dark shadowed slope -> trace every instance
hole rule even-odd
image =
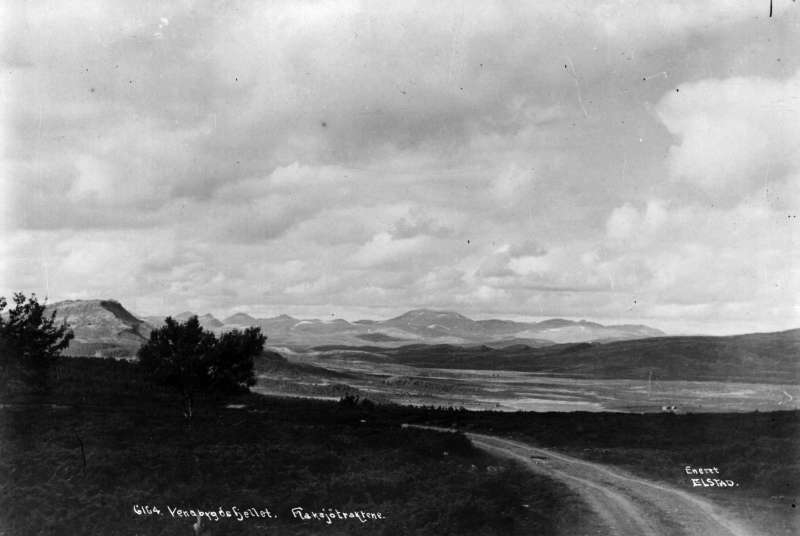
[[[781,332],[720,337],[696,336],[655,338],[604,343],[586,343],[557,345],[537,348],[521,345],[493,348],[487,346],[409,345],[394,349],[369,348],[369,352],[356,352],[351,355],[354,359],[392,362],[422,367],[495,370],[510,370],[598,378],[637,379],[652,377],[657,380],[690,380],[743,381],[778,383],[796,383],[800,378],[800,329]],[[347,358],[349,350],[328,348],[324,349]]]

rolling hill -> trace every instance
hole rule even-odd
[[[599,343],[572,343],[535,348],[522,344],[500,347],[414,344],[395,348],[381,348],[374,346],[350,348],[328,346],[315,349],[342,358],[434,368],[520,371],[585,378],[677,380],[736,381],[792,384],[800,382],[800,329],[779,332],[749,334],[723,337],[693,336],[660,337]]]
[[[56,319],[59,323],[65,320],[72,329],[75,335],[66,352],[67,355],[78,355],[102,357],[126,357],[134,355],[138,349],[147,339],[152,328],[151,324],[136,317],[115,300],[70,300],[58,302],[48,306],[48,311],[56,310]]]
[[[223,323],[227,325],[242,326],[250,326],[257,325],[258,321],[253,317],[247,314],[239,312],[241,313],[236,313],[224,319]]]

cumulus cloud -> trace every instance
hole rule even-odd
[[[752,3],[745,3],[732,0],[714,0],[698,5],[690,0],[669,0],[656,4],[644,6],[641,2],[631,1],[616,1],[604,2],[596,6],[593,11],[607,35],[636,42],[641,46],[656,45],[668,34],[683,37],[693,32],[706,32],[728,26],[744,20],[751,20],[759,17],[766,18],[766,14],[762,6]],[[631,10],[636,10],[636,16],[631,16]]]
[[[423,211],[417,208],[410,210],[408,215],[401,218],[393,223],[391,230],[391,234],[395,237],[400,238],[409,238],[421,235],[444,237],[451,236],[454,231],[453,227],[449,224],[441,221],[428,215]],[[458,218],[455,216],[451,221]]]
[[[374,268],[389,265],[398,265],[404,267],[418,263],[425,255],[426,251],[425,244],[428,240],[424,237],[396,238],[388,233],[379,233],[357,250],[353,258],[357,266],[364,268]]]
[[[800,165],[797,148],[800,144],[800,72],[785,81],[755,77],[739,77],[705,80],[684,84],[663,98],[656,108],[656,112],[667,128],[679,140],[669,152],[669,169],[673,178],[693,183],[715,194],[734,194],[749,193],[754,187],[782,179],[788,171],[797,171]]]
[[[651,314],[664,316],[668,309],[676,317],[684,314],[694,318],[703,318],[697,312],[702,310],[706,320],[719,322],[735,319],[737,311],[748,316],[751,321],[765,327],[773,323],[789,326],[796,320],[797,314],[794,297],[800,288],[800,276],[795,267],[800,258],[796,253],[798,242],[796,227],[785,214],[773,210],[758,196],[748,198],[733,207],[668,206],[655,201],[640,209],[627,205],[614,210],[609,217],[607,228],[607,260],[595,264],[613,278],[632,270],[636,273],[625,287],[642,299],[649,298]]]
[[[530,194],[530,189],[535,181],[534,171],[533,167],[527,167],[523,168],[516,164],[512,163],[495,178],[492,183],[492,192],[499,202],[506,204],[510,203]]]
[[[0,80],[2,249],[0,275],[4,294],[20,287],[56,297],[115,296],[143,313],[173,313],[177,310],[279,312],[329,310],[335,303],[345,314],[395,313],[412,306],[454,307],[473,314],[592,316],[603,318],[643,315],[668,319],[687,311],[751,322],[747,309],[771,311],[773,325],[794,312],[768,288],[794,289],[794,278],[778,260],[796,236],[790,217],[798,203],[798,58],[784,52],[796,48],[797,10],[776,2],[781,16],[767,21],[756,4],[667,2],[645,8],[628,2],[506,3],[437,4],[409,2],[377,7],[357,2],[241,2],[234,7],[205,4],[188,7],[182,2],[84,3],[80,10],[43,0],[4,10]],[[704,263],[721,267],[711,279]],[[741,288],[738,301],[726,289]]]
[[[492,254],[484,258],[481,262],[476,272],[476,276],[483,278],[492,278],[513,276],[514,272],[509,265],[511,258],[507,251],[501,251]]]
[[[606,224],[607,235],[614,241],[627,242],[641,238],[647,239],[664,224],[667,218],[667,214],[662,202],[657,201],[649,201],[641,211],[627,203],[613,210]]]

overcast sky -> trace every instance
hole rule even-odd
[[[552,316],[647,323],[671,332],[727,333],[800,327],[800,6],[789,0],[776,0],[772,19],[768,1],[450,2],[99,2],[6,2],[2,16],[2,117],[0,295],[22,290],[57,299],[116,298],[136,314],[199,312],[381,319],[417,307],[452,309],[476,317],[538,318]]]

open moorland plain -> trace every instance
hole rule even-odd
[[[7,390],[0,399],[2,449],[0,507],[4,534],[166,534],[256,534],[396,534],[777,535],[795,534],[800,527],[797,505],[800,464],[796,446],[800,431],[798,372],[799,331],[720,337],[643,337],[640,331],[628,339],[524,343],[507,341],[397,344],[373,329],[370,345],[290,345],[280,338],[254,360],[257,381],[248,394],[200,399],[192,422],[181,417],[179,396],[148,382],[129,351],[154,328],[108,300],[73,304],[71,320],[77,340],[51,372],[50,389],[36,394]],[[357,521],[324,516],[362,510],[383,518]],[[586,333],[580,322],[559,321],[545,326]],[[215,325],[206,318],[206,329],[224,334],[232,324]],[[209,519],[219,509],[234,512],[231,519]],[[192,529],[197,512],[206,512],[206,522]],[[94,349],[95,358],[75,357],[81,349]],[[234,509],[254,512],[238,520]],[[316,326],[335,332],[330,322]]]
[[[407,404],[460,407],[472,409],[551,411],[711,412],[784,410],[800,408],[800,329],[786,332],[725,337],[663,337],[625,341],[563,344],[534,348],[524,345],[505,346],[410,345],[396,348],[324,346],[299,351],[281,347],[285,361],[278,356],[262,365],[267,369],[258,388],[265,392],[336,398],[349,389],[374,399]]]

